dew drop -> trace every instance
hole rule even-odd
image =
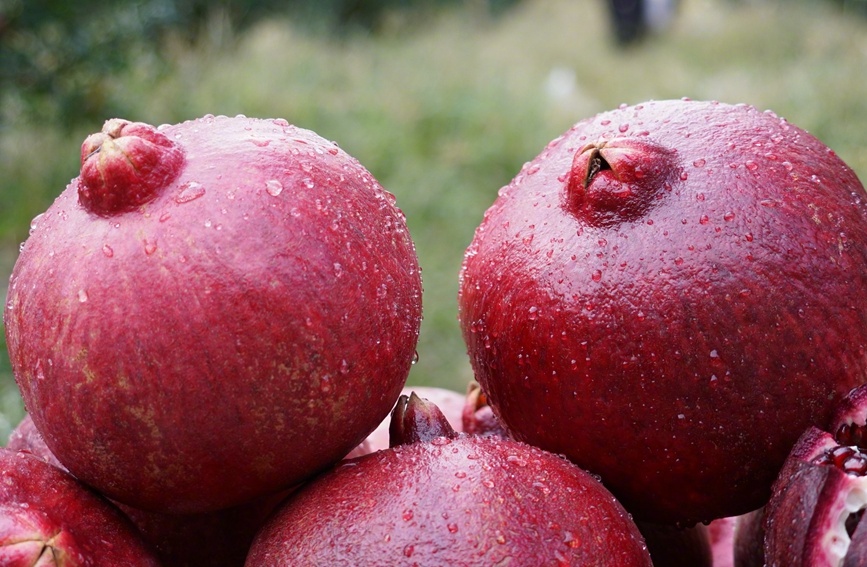
[[[174,199],[176,203],[181,204],[187,203],[195,200],[203,196],[206,192],[206,190],[202,184],[194,181],[190,181],[181,185],[179,190]]]
[[[725,221],[732,221],[735,217],[735,213],[733,212],[727,212],[723,217]]]
[[[151,255],[157,250],[157,246],[156,241],[148,239],[144,239],[144,250],[147,255]]]
[[[406,545],[403,549],[403,553],[405,557],[410,557],[413,555],[414,551],[414,546],[410,544]]]
[[[699,223],[703,225],[707,225],[709,223],[709,219],[708,215],[701,215],[700,220],[699,218]]]
[[[29,226],[29,233],[31,234],[37,229],[39,222],[43,217],[44,219],[44,213],[41,213],[33,217]]]
[[[458,532],[458,525],[454,523],[448,523],[447,526],[448,531],[453,534]]]
[[[109,244],[104,244],[102,248],[102,251],[105,256],[109,258],[113,257],[114,253],[114,251],[111,246],[107,245]]]
[[[746,168],[750,171],[755,171],[758,169],[758,165],[755,161],[749,160],[745,162],[745,164]]]
[[[698,159],[693,161],[693,165],[696,167],[702,167],[706,164],[706,160],[704,159]]]
[[[271,179],[266,182],[266,190],[269,195],[276,197],[282,193],[283,189],[283,184],[279,180],[275,179]]]
[[[411,360],[411,364],[414,365],[418,363],[419,361],[419,354],[417,350],[415,350],[413,356]]]
[[[308,188],[309,189],[313,189],[315,185],[314,181],[309,177],[307,177],[303,179],[304,186]]]
[[[601,280],[602,276],[602,274],[601,270],[595,270],[592,274],[591,276],[592,280],[597,282]]]
[[[619,132],[621,133],[625,133],[629,128],[630,127],[628,123],[622,123],[618,128]]]
[[[531,321],[537,319],[538,315],[538,307],[534,306],[533,306],[529,308],[529,312],[528,317]]]
[[[414,515],[413,511],[411,509],[407,509],[403,511],[402,515],[402,519],[405,521],[409,521],[413,519]]]
[[[77,294],[78,300],[80,303],[84,303],[88,301],[89,298],[87,293],[85,289],[80,289]]]

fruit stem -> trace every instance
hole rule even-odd
[[[437,438],[454,438],[458,436],[440,409],[433,403],[418,396],[414,391],[409,396],[405,395],[400,396],[392,412],[389,429],[390,447],[421,442],[428,442]]]

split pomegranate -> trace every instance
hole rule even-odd
[[[473,369],[497,417],[515,438],[562,455],[597,475],[637,518],[652,522],[687,524],[746,513],[766,503],[773,480],[799,434],[811,425],[827,427],[835,404],[867,378],[867,201],[857,175],[820,140],[773,114],[743,105],[677,100],[625,106],[579,122],[522,169],[487,212],[468,249],[460,278],[459,315]]]
[[[157,567],[161,565],[150,549],[142,540],[137,530],[119,510],[68,474],[27,453],[0,448],[0,565],[7,567],[77,567],[81,566],[110,567],[121,565],[133,567]]]
[[[395,201],[357,160],[329,141],[285,121],[211,116],[161,128],[114,119],[82,144],[82,172],[35,222],[13,270],[4,318],[11,363],[27,409],[52,453],[77,477],[124,504],[157,512],[202,513],[233,506],[290,487],[341,459],[383,420],[399,395],[413,360],[421,318],[421,283],[416,254],[404,218]]]
[[[313,565],[350,566],[380,564],[421,565],[582,565],[651,566],[650,559],[640,533],[623,508],[595,478],[560,457],[516,441],[455,433],[437,407],[414,396],[402,396],[391,417],[392,448],[341,463],[294,494],[257,535],[247,561],[247,567],[282,565]]]
[[[867,522],[862,521],[867,503],[867,386],[852,391],[838,409],[830,428],[834,434],[811,427],[800,437],[780,471],[769,502],[748,525],[741,542],[743,561],[738,557],[738,567],[765,565],[773,567],[852,567],[867,564]]]

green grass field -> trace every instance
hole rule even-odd
[[[867,21],[823,1],[767,1],[683,0],[680,14],[668,32],[632,49],[618,49],[611,40],[602,2],[589,0],[528,0],[495,20],[471,1],[419,25],[393,21],[382,34],[339,40],[305,32],[298,22],[270,21],[239,35],[215,19],[209,33],[192,49],[177,42],[165,46],[171,72],[155,73],[152,54],[143,53],[129,71],[108,80],[108,88],[131,110],[125,118],[158,124],[181,121],[209,113],[283,118],[332,139],[358,158],[392,194],[406,214],[423,269],[425,317],[418,349],[420,358],[410,374],[410,384],[439,385],[463,390],[471,375],[456,317],[458,273],[464,252],[484,212],[501,188],[552,139],[579,120],[623,103],[685,97],[747,103],[775,112],[818,136],[867,180]],[[30,219],[45,208],[77,172],[79,145],[88,132],[101,129],[101,122],[72,132],[47,122],[19,120],[0,129],[0,288],[3,295],[19,245],[26,237]],[[0,441],[23,414],[3,343],[0,349]]]

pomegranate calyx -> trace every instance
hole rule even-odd
[[[419,442],[428,442],[438,438],[455,438],[459,436],[452,427],[440,409],[433,403],[418,396],[414,391],[408,396],[404,394],[400,396],[392,412],[389,430],[389,439],[390,447],[411,444]]]
[[[605,226],[619,222],[636,220],[645,214],[663,193],[664,189],[671,187],[677,167],[674,151],[647,140],[628,138],[617,138],[588,144],[574,155],[566,185],[568,209],[593,225]]]
[[[81,146],[81,172],[78,189],[79,202],[87,210],[102,217],[131,211],[156,198],[180,173],[185,162],[184,152],[181,147],[151,125],[119,119],[111,119],[104,124],[102,131],[88,136]]]

